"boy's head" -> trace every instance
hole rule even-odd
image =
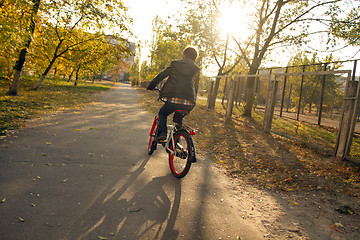
[[[194,61],[196,60],[198,53],[197,55],[197,50],[193,47],[186,47],[183,52],[182,56],[184,57],[182,58],[188,58]]]

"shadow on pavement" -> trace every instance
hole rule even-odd
[[[65,238],[74,239],[94,239],[103,237],[105,238],[113,236],[117,239],[177,239],[178,233],[174,228],[179,209],[181,197],[181,182],[170,175],[158,177],[154,178],[143,187],[134,193],[129,190],[140,176],[149,160],[151,156],[147,156],[136,169],[125,176],[122,176],[118,182],[109,185],[108,189],[99,196],[93,205],[88,208],[84,215],[80,216],[76,224],[74,224],[71,231]]]

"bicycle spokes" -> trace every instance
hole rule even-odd
[[[177,177],[180,178],[185,176],[189,170],[191,163],[191,162],[189,158],[189,153],[190,149],[189,140],[187,134],[184,132],[179,132],[174,135],[174,144],[171,144],[170,148],[171,152],[169,154],[169,162],[172,173]]]

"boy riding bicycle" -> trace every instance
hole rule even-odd
[[[167,134],[167,116],[178,110],[181,110],[189,112],[194,108],[196,101],[196,93],[197,93],[200,76],[200,68],[195,63],[197,56],[197,52],[195,48],[191,47],[184,48],[182,55],[182,59],[178,60],[172,61],[168,67],[157,75],[150,83],[147,88],[149,90],[154,90],[157,85],[163,80],[168,77],[160,92],[159,98],[165,101],[164,105],[160,108],[158,116],[159,118],[157,134],[155,141],[165,141]]]

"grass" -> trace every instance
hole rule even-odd
[[[324,151],[320,151],[302,142],[264,133],[262,129],[262,112],[253,112],[253,118],[246,118],[241,115],[241,109],[234,108],[234,113],[239,120],[225,119],[224,115],[225,111],[219,102],[216,107],[216,111],[205,110],[206,100],[199,100],[195,109],[184,119],[184,123],[198,130],[194,137],[195,145],[197,152],[204,153],[215,162],[226,169],[228,174],[235,178],[239,178],[250,184],[262,189],[291,192],[296,191],[308,191],[321,189],[336,194],[345,194],[360,198],[360,167],[353,163],[341,160]],[[141,95],[139,102],[144,108],[155,115],[162,104],[156,101],[157,93],[150,92],[139,89],[138,91]],[[311,130],[311,126],[299,126],[298,133],[305,134],[309,130],[308,134],[313,134],[320,141],[329,141],[332,137],[331,132],[325,131],[319,133],[320,129],[315,128]],[[290,131],[296,133],[293,123],[276,119],[275,123],[279,129],[283,128],[286,133]]]
[[[74,86],[73,82],[68,82],[64,80],[60,79],[55,80],[51,79],[46,79],[41,87],[36,91],[31,90],[32,86],[34,86],[37,80],[30,76],[24,76],[21,80],[18,96],[9,96],[5,94],[10,86],[10,82],[0,78],[0,135],[6,135],[9,131],[17,129],[24,125],[24,120],[37,117],[49,113],[72,108],[77,108],[81,107],[85,104],[93,101],[99,93],[110,89],[111,85],[107,81],[101,84],[97,83],[81,82],[78,86]]]

